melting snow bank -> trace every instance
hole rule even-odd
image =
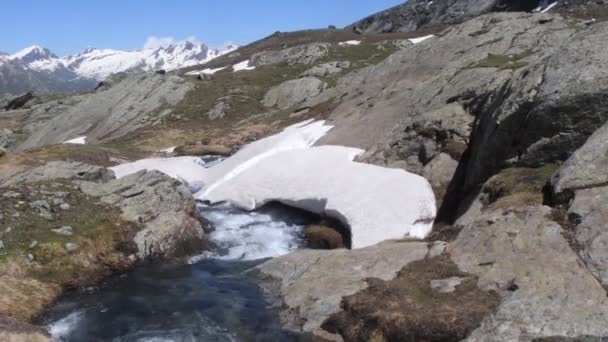
[[[434,194],[428,182],[422,177],[397,169],[390,169],[361,163],[353,162],[354,158],[364,151],[358,149],[339,146],[311,146],[332,128],[321,121],[314,122],[308,121],[289,127],[277,134],[247,145],[234,155],[206,170],[200,163],[200,159],[189,157],[141,160],[134,163],[120,165],[112,168],[118,177],[144,169],[155,169],[193,185],[205,185],[194,195],[197,199],[214,203],[226,201],[246,210],[253,210],[273,201],[279,202],[315,213],[338,219],[350,228],[353,248],[366,247],[387,239],[398,239],[406,236],[423,238],[430,232],[436,213]]]
[[[433,35],[428,35],[426,36],[419,37],[417,38],[413,38],[409,39],[410,42],[414,44],[417,44],[433,37],[435,36]]]
[[[219,71],[220,71],[226,68],[227,67],[220,67],[218,68],[212,69],[208,68],[201,70],[196,70],[185,73],[185,75],[196,76],[200,75],[198,74],[212,75]]]
[[[250,66],[249,64],[249,60],[247,60],[233,65],[233,71],[235,72],[243,70],[251,70],[255,69],[255,66]]]
[[[339,44],[340,46],[355,45],[360,45],[361,43],[361,41],[357,40],[350,40],[348,41],[340,42]]]
[[[66,141],[62,144],[86,144],[86,136],[82,136],[80,137]]]
[[[423,238],[430,232],[435,214],[435,198],[429,184],[424,178],[401,170],[385,168],[351,161],[363,151],[356,149],[337,146],[321,146],[308,149],[281,152],[268,157],[230,180],[222,183],[207,191],[204,190],[194,196],[213,203],[227,201],[241,208],[252,210],[272,201],[278,201],[288,205],[341,220],[351,231],[353,248],[366,247],[387,239],[398,239],[407,235],[418,238]]]

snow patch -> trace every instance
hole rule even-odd
[[[86,136],[80,136],[80,137],[66,141],[62,144],[86,144]]]
[[[540,11],[540,13],[545,13],[552,9],[554,7],[559,3],[557,2],[555,2],[549,5],[543,10]]]
[[[408,39],[411,43],[416,44],[417,44],[433,37],[435,36],[431,34],[431,35],[424,36],[415,38]]]
[[[243,70],[251,70],[255,69],[255,66],[249,66],[249,60],[247,60],[233,65],[233,71],[235,72]]]
[[[201,70],[197,70],[188,72],[184,75],[196,76],[200,74],[212,75],[219,71],[223,70],[227,67],[222,67],[213,69],[208,68]]]
[[[342,46],[347,46],[349,45],[354,46],[362,44],[360,40],[350,40],[348,41],[340,42],[339,45]]]
[[[171,147],[159,150],[159,152],[168,154],[173,153],[176,148],[176,146],[173,146]]]

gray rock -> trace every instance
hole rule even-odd
[[[303,102],[321,93],[327,84],[316,78],[310,77],[305,77],[300,79],[290,80],[285,82],[269,90],[266,94],[262,102],[267,107],[273,107],[275,106],[281,109],[286,109]]]
[[[457,286],[461,284],[465,279],[461,277],[449,277],[451,278],[443,279],[431,280],[430,286],[434,290],[440,293],[450,293],[455,291]]]
[[[302,77],[326,77],[335,75],[345,70],[346,69],[350,68],[351,64],[349,61],[334,61],[332,62],[324,63],[313,67],[307,70],[300,75]]]
[[[335,341],[336,336],[323,331],[320,327],[324,320],[334,313],[339,311],[342,297],[351,295],[367,287],[366,278],[376,278],[387,280],[393,279],[399,270],[412,261],[423,259],[429,253],[429,246],[423,242],[386,242],[370,247],[353,250],[332,250],[328,251],[306,250],[297,251],[287,255],[273,259],[257,267],[265,281],[264,286],[269,289],[277,285],[280,298],[285,304],[282,313],[283,322],[290,329],[310,332]]]
[[[70,204],[66,203],[63,203],[59,205],[59,207],[60,209],[65,211],[70,209],[71,208]]]
[[[257,67],[265,65],[283,63],[287,63],[291,65],[296,64],[300,64],[311,65],[327,55],[331,44],[325,43],[311,43],[288,48],[280,50],[269,50],[253,54],[250,60],[250,64]]]
[[[458,162],[445,153],[439,153],[426,165],[424,167],[422,174],[429,182],[434,191],[437,202],[437,207],[441,207],[444,198],[447,192],[450,183],[458,166]]]
[[[105,142],[122,136],[132,131],[150,124],[169,112],[160,110],[161,108],[173,106],[183,99],[186,94],[194,85],[177,76],[168,76],[152,74],[146,75],[133,75],[124,78],[108,89],[95,92],[87,95],[70,109],[52,118],[33,133],[18,149],[32,148],[55,143],[61,143],[79,136],[86,135],[88,143]]]
[[[5,151],[13,147],[16,141],[15,135],[13,131],[8,129],[0,129],[0,149],[2,149]]]
[[[608,123],[606,123],[591,136],[580,149],[579,149],[562,165],[556,174],[552,177],[551,184],[555,193],[561,193],[567,190],[575,190],[608,185],[608,154],[606,151],[606,141],[608,141]]]
[[[453,188],[446,209],[470,204],[464,200],[491,176],[507,165],[539,166],[546,163],[562,161],[583,144],[586,138],[602,125],[608,116],[608,110],[604,104],[608,81],[608,71],[602,67],[608,56],[598,43],[608,39],[608,23],[599,23],[586,28],[570,24],[559,16],[503,13],[481,16],[449,29],[434,39],[394,53],[382,63],[350,73],[338,80],[335,89],[329,89],[313,100],[317,103],[339,96],[341,101],[328,118],[336,125],[318,144],[336,144],[363,148],[368,151],[360,160],[387,166],[394,161],[405,161],[408,170],[418,172],[439,153],[444,152],[454,156],[466,151],[468,158],[459,165],[460,174],[450,183]],[[445,115],[451,116],[457,130],[443,128]]]
[[[224,101],[218,101],[212,109],[207,112],[207,117],[208,115],[209,119],[213,120],[224,117],[226,113],[226,110],[230,109],[230,105]]]
[[[101,184],[90,182],[82,182],[80,188],[83,193],[91,196],[100,197],[103,202],[121,209],[123,219],[144,226],[133,239],[138,248],[138,257],[142,259],[158,257],[165,257],[182,256],[202,251],[205,241],[204,231],[196,217],[194,200],[188,190],[177,181],[157,171],[143,171],[125,177]]]
[[[63,227],[56,229],[51,229],[51,231],[57,234],[65,236],[72,236],[73,234],[73,228],[69,226],[63,226]]]
[[[0,177],[0,186],[8,186],[18,184],[39,182],[53,180],[57,179],[74,180],[101,181],[105,181],[113,177],[113,173],[103,167],[90,165],[78,162],[51,161],[44,165],[33,169],[20,171],[8,176]]]
[[[608,205],[608,178],[606,170],[608,170],[608,156],[606,150],[606,141],[608,141],[608,122],[592,135],[583,146],[570,157],[551,178],[552,200],[555,204],[564,204],[568,209],[569,216],[575,225],[575,237],[581,249],[579,254],[587,266],[604,286],[608,286]]]
[[[0,241],[0,249],[4,249],[5,247],[4,243],[1,239]]]
[[[442,27],[449,24],[459,23],[485,13],[496,12],[531,11],[541,4],[540,0],[521,1],[515,0],[410,0],[401,5],[396,6],[372,15],[354,23],[347,27],[357,32],[362,33],[403,32],[415,31],[424,28]],[[574,1],[559,1],[556,10],[565,11],[575,11],[580,7],[590,7],[584,12],[589,16],[600,13],[603,3],[585,0],[578,0]],[[599,11],[593,9],[600,9]]]
[[[65,244],[65,248],[68,253],[73,254],[71,253],[76,253],[79,249],[79,245],[75,243],[73,243],[69,242]]]
[[[18,198],[22,196],[21,193],[13,191],[7,191],[3,192],[2,196],[6,198]]]
[[[463,229],[450,250],[452,258],[462,271],[479,275],[478,286],[484,290],[495,290],[504,298],[497,312],[484,320],[481,326],[471,334],[467,341],[530,341],[536,338],[555,336],[573,337],[587,334],[601,336],[608,335],[608,327],[605,323],[608,318],[608,299],[604,290],[582,263],[564,238],[561,226],[550,219],[550,207],[533,207],[490,210],[485,212],[474,222]]]
[[[30,243],[29,247],[30,249],[34,248],[38,245],[38,241],[34,240]]]

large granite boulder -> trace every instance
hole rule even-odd
[[[601,282],[603,286],[608,287],[608,204],[608,149],[608,124],[605,124],[589,138],[585,144],[571,156],[553,176],[550,185],[550,200],[553,204],[565,206],[568,210],[570,223],[575,226],[575,238],[579,244],[581,257]]]
[[[552,213],[550,208],[541,206],[488,209],[477,217],[476,221],[464,227],[450,248],[450,255],[461,270],[479,276],[478,286],[483,290],[493,290],[501,295],[502,301],[496,313],[485,318],[480,327],[469,336],[468,341],[529,341],[539,338],[560,336],[564,337],[593,336],[608,336],[608,327],[605,323],[608,318],[608,299],[605,291],[581,261],[563,236],[564,231],[560,225],[551,219]]]
[[[270,89],[266,94],[262,102],[267,107],[277,107],[280,109],[286,109],[310,99],[322,92],[326,85],[324,82],[317,78],[313,77],[304,77],[294,80],[290,80]]]
[[[297,64],[311,65],[327,55],[331,44],[325,43],[311,43],[287,48],[280,50],[269,50],[260,52],[253,54],[250,60],[250,64],[256,67],[272,64],[285,63],[292,65]]]
[[[137,256],[141,259],[175,257],[190,255],[201,251],[205,243],[205,237],[204,232],[196,216],[194,201],[189,191],[179,182],[157,171],[141,171],[122,178],[105,183],[82,182],[80,186],[81,191],[89,196],[100,197],[101,201],[122,210],[122,216],[124,220],[138,224],[144,228],[135,235],[134,240],[138,250]]]

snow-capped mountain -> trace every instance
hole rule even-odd
[[[62,63],[82,76],[102,80],[113,73],[122,72],[136,72],[156,70],[161,69],[170,70],[204,63],[216,57],[234,50],[238,46],[230,45],[223,49],[209,49],[205,44],[196,44],[188,41],[154,49],[146,49],[131,51],[122,51],[107,49],[99,49],[89,48],[75,55],[62,58]]]
[[[161,69],[170,70],[204,63],[225,53],[231,52],[236,49],[237,45],[229,45],[222,49],[210,49],[205,45],[186,41],[163,47],[128,51],[88,48],[77,54],[63,57],[58,57],[46,48],[34,45],[11,55],[0,53],[0,95],[8,93],[15,94],[31,90],[39,92],[56,91],[69,91],[85,89],[94,87],[97,82],[103,80],[112,74],[122,72],[132,73],[149,71]]]

